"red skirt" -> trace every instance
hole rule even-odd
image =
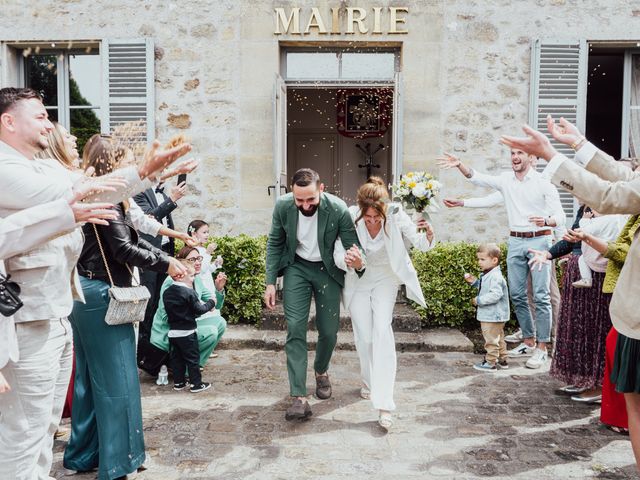
[[[628,422],[625,399],[623,394],[615,391],[615,385],[611,382],[610,377],[613,367],[615,350],[618,336],[618,332],[612,327],[609,332],[606,341],[605,370],[602,386],[602,395],[601,414],[600,419],[602,423],[613,426],[623,428],[628,428]]]

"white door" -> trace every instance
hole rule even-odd
[[[396,72],[394,79],[393,115],[392,118],[392,155],[391,178],[391,183],[395,183],[399,179],[402,174],[403,164],[403,102],[402,77],[401,72]]]
[[[273,100],[274,122],[273,153],[273,161],[274,183],[270,188],[273,187],[274,195],[276,200],[288,190],[287,175],[287,88],[285,83],[280,75],[276,75]]]

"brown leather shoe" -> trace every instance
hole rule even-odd
[[[289,421],[294,420],[303,420],[311,416],[312,412],[309,403],[298,398],[294,398],[292,405],[286,410],[285,419]]]
[[[328,373],[325,373],[319,376],[316,372],[316,397],[319,399],[327,399],[331,397],[332,392],[331,383],[329,379]]]

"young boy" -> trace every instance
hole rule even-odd
[[[479,279],[467,273],[463,276],[467,282],[478,289],[478,295],[470,301],[477,307],[477,319],[480,323],[485,343],[486,354],[483,361],[473,366],[477,370],[489,372],[508,368],[506,344],[504,338],[504,326],[510,317],[509,296],[506,282],[499,267],[501,252],[498,245],[491,243],[480,245],[477,251],[478,264],[482,272]]]
[[[163,300],[168,319],[170,329],[168,333],[170,348],[170,360],[173,372],[174,382],[174,390],[183,390],[187,385],[185,378],[185,368],[188,369],[191,393],[197,393],[209,389],[212,384],[202,381],[199,365],[199,348],[196,330],[196,318],[215,308],[215,302],[213,298],[205,303],[200,301],[193,287],[195,272],[194,267],[186,263],[187,273],[183,276],[172,277],[175,282],[165,290]]]

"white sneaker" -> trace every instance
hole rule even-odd
[[[369,388],[365,386],[362,386],[360,390],[360,396],[361,398],[366,400],[370,399],[370,397],[371,393]]]
[[[534,352],[535,348],[527,346],[525,343],[521,343],[521,344],[507,352],[508,357],[515,358],[530,357]]]
[[[519,343],[523,341],[523,336],[522,331],[523,330],[519,329],[517,331],[512,334],[505,337],[505,341],[509,343]]]
[[[581,279],[572,283],[573,288],[591,288],[592,286],[592,280],[588,279]]]
[[[534,351],[532,356],[525,364],[526,367],[532,369],[537,369],[544,365],[547,360],[548,356],[547,355],[547,351],[536,348]]]

